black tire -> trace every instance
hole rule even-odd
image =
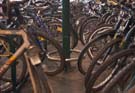
[[[105,40],[107,36],[113,36],[113,31],[112,31],[109,30],[105,32],[96,37],[89,42],[83,49],[79,55],[78,60],[78,65],[77,63],[79,71],[84,75],[85,75],[87,70],[85,72],[83,65],[83,60],[87,54],[88,56],[88,57],[91,61],[92,58],[90,54],[89,53],[89,49],[93,43],[94,43],[100,40],[105,38]],[[88,67],[91,63],[87,60],[88,61],[88,65],[87,65]],[[104,46],[103,45],[103,47],[104,47]]]
[[[105,23],[105,20],[108,19],[106,18],[112,14],[108,12],[106,13],[102,16],[100,20],[102,20],[99,22]]]
[[[92,39],[105,32],[108,32],[109,30],[112,31],[114,31],[114,33],[116,32],[113,30],[113,26],[112,25],[108,25],[104,24],[100,26],[90,35],[89,36],[87,40],[87,42],[90,42],[91,40]],[[90,48],[89,52],[92,59],[93,58],[95,53],[94,54]],[[98,48],[97,50],[99,50]]]
[[[74,24],[72,24],[74,28],[74,30],[78,33],[79,30],[82,24],[85,20],[87,17],[86,15],[81,15],[80,17],[75,20]],[[79,36],[78,35],[78,37],[79,37]]]
[[[58,18],[52,17],[49,18],[44,20],[48,20],[47,24],[51,33],[53,37],[54,38],[56,38],[54,39],[60,43],[62,43],[63,38],[62,35],[63,37],[62,32],[62,20],[61,22]],[[70,48],[72,48],[72,49],[76,47],[78,43],[78,37],[77,33],[73,28],[72,26],[70,32],[70,38],[71,36],[70,40],[71,44],[70,43]]]
[[[99,88],[94,87],[94,85],[96,82],[96,81],[99,77],[104,71],[107,71],[107,67],[111,67],[113,63],[118,63],[116,60],[121,57],[126,55],[133,54],[134,54],[135,49],[127,49],[125,50],[121,52],[121,51],[109,57],[96,71],[91,74],[91,78],[88,79],[90,80],[86,82],[88,82],[87,85],[86,89],[86,93],[92,93],[92,91],[98,91],[102,89],[108,82],[103,86]],[[114,73],[112,72],[110,73],[113,73],[111,77],[109,81],[108,79],[109,82],[118,72],[118,71],[120,68],[119,69],[116,65],[114,69],[114,67],[110,69],[113,69],[111,70],[116,71]],[[107,79],[107,77],[104,78]]]
[[[69,36],[71,36],[70,40],[71,44],[71,47],[69,48],[73,49],[77,46],[78,42],[78,36],[77,32],[72,28],[74,27],[71,27],[71,35]]]
[[[129,73],[131,77],[132,75],[130,74],[133,74],[135,65],[135,62],[133,61],[131,62],[124,67],[110,80],[103,89],[101,93],[109,93],[107,92],[112,91],[113,88],[117,85],[119,85],[119,83],[122,83],[122,86],[126,84],[124,83],[128,82],[123,79],[124,78],[128,76],[129,79]],[[126,56],[133,55],[134,53],[133,52],[135,51],[129,50],[127,51],[131,51],[127,53],[129,54],[122,55],[122,54],[119,55]],[[121,90],[125,93],[127,93],[128,90],[123,90],[125,89]],[[126,53],[124,52],[126,50],[124,50],[122,51],[120,52],[122,53]]]
[[[115,24],[117,22],[118,18],[118,16],[116,15],[112,15],[108,17],[107,18],[105,22],[105,23],[110,24]]]
[[[21,83],[22,81],[26,79],[26,75],[28,74],[27,71],[27,67],[26,62],[24,58],[24,56],[20,57],[16,60],[16,71],[17,75],[16,79],[17,77],[16,82],[16,87],[20,88],[18,87],[20,86],[24,83]],[[8,73],[11,73],[11,69],[9,69],[1,79],[1,85],[2,89],[1,87],[1,92],[5,92],[3,93],[7,92],[12,91],[13,87],[12,82],[12,80],[10,76],[12,75]],[[0,40],[1,39],[6,42],[7,42],[8,45],[9,41],[9,38],[2,36],[0,36]],[[13,44],[17,46],[13,46],[16,48],[19,46],[17,42],[12,41]],[[9,47],[9,52],[10,50],[10,45]],[[1,59],[2,61],[2,56]],[[2,62],[1,63],[2,65]]]
[[[81,27],[79,34],[80,39],[83,45],[84,44],[85,46],[86,43],[86,39],[87,41],[88,36],[94,32],[97,26],[97,24],[99,20],[97,17],[92,17],[92,18],[86,21]]]
[[[47,77],[44,72],[42,68],[42,65],[41,64],[35,65],[35,66],[30,63],[32,62],[27,62],[27,65],[30,77],[33,89],[33,92],[36,93],[52,93],[51,86],[49,84]]]
[[[120,43],[122,39],[118,38],[114,40],[113,40],[106,44],[105,45],[102,49],[100,49],[96,56],[93,58],[91,64],[90,64],[85,77],[85,85],[87,85],[87,81],[88,81],[91,75],[92,71],[94,71],[95,68],[96,70],[98,66],[101,66],[99,65],[101,64],[106,60],[104,59],[105,60],[101,63],[100,61],[100,64],[98,62],[99,59],[103,57],[105,52],[108,51],[109,48],[111,48],[116,45]],[[109,53],[110,55],[111,50]],[[115,53],[114,50],[113,53]],[[112,53],[111,54],[112,56]],[[96,65],[97,65],[97,66],[96,67]]]
[[[59,61],[59,67],[57,68],[53,71],[48,71],[50,70],[46,71],[46,74],[52,76],[57,74],[63,71],[64,69],[65,62],[65,58],[62,47],[61,46],[56,40],[50,37],[48,36],[50,35],[45,34],[45,33],[40,31],[39,33],[39,31],[37,32],[38,31],[32,33],[38,36],[44,37],[45,39],[49,41],[49,42],[52,46],[53,48],[54,46],[56,50],[54,50],[58,52],[59,53],[57,53],[60,60]],[[53,49],[47,51],[50,51],[48,52],[54,51]],[[48,54],[43,55],[46,57],[47,55]],[[50,48],[51,48],[52,47],[50,47]],[[55,58],[56,58],[56,57],[55,56]],[[54,62],[53,61],[53,63],[54,63]]]
[[[84,30],[83,29],[85,25],[85,23],[88,23],[86,22],[92,19],[97,19],[99,17],[94,16],[92,17],[87,17],[83,18],[83,19],[79,25],[78,24],[77,30],[78,36],[80,40],[80,32]]]

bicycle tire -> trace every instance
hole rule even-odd
[[[52,19],[51,18],[47,20],[50,22],[47,22],[47,24],[51,33],[51,35],[52,35],[54,39],[60,43],[62,43],[63,38],[62,35],[63,37],[62,33],[62,20],[61,22],[58,18]],[[70,48],[72,48],[72,49],[76,47],[78,43],[78,37],[77,33],[73,28],[71,25],[70,36],[71,37],[70,40],[71,43]],[[59,31],[60,29],[61,31]]]
[[[115,24],[117,22],[118,17],[118,15],[110,15],[110,17],[109,15],[105,21],[105,23],[110,24]],[[113,18],[117,18],[117,19],[115,19]]]
[[[107,31],[101,34],[90,41],[83,49],[79,55],[77,63],[78,67],[78,69],[81,73],[81,74],[85,75],[86,73],[85,69],[84,71],[82,64],[84,55],[86,52],[90,58],[91,59],[92,59],[91,55],[88,53],[87,53],[89,48],[92,44],[93,43],[97,41],[102,39],[103,38],[107,38],[105,37],[109,35],[113,35],[113,33],[114,31],[107,30]]]
[[[76,24],[72,26],[76,28],[73,29],[78,33],[79,30],[77,30],[81,28],[80,27],[87,17],[86,15],[81,15],[80,17],[76,19],[74,23]],[[78,35],[78,37],[79,37],[79,36]]]
[[[30,77],[30,79],[32,84],[33,90],[34,93],[52,93],[51,86],[49,84],[47,77],[44,72],[42,68],[42,65],[40,64],[36,65],[32,65],[30,61],[28,61],[27,64],[28,69]]]
[[[92,41],[90,40],[96,37],[97,35],[105,32],[109,30],[112,31],[116,32],[113,30],[113,26],[108,24],[104,24],[100,26],[90,35],[89,36],[87,40],[87,42],[88,42]],[[90,53],[91,58],[95,57],[94,56],[94,55],[91,50],[89,51]]]
[[[93,17],[91,18],[85,22],[84,23],[79,32],[80,41],[83,42],[81,43],[85,45],[86,43],[87,37],[88,36],[90,36],[88,35],[93,33],[94,30],[95,32],[95,27],[97,26],[97,23],[99,19],[97,17]],[[85,32],[85,28],[88,29],[87,27],[91,27],[89,28],[91,30],[88,31],[87,29]],[[92,27],[94,27],[94,28],[90,28]],[[87,36],[85,36],[86,34]]]
[[[128,64],[119,71],[114,77],[114,78],[111,79],[106,85],[103,89],[101,93],[108,93],[111,89],[112,88],[115,86],[116,86],[117,83],[121,81],[121,79],[125,77],[127,74],[128,73],[133,71],[135,66],[135,62],[132,62]],[[135,53],[132,53],[135,51],[127,50],[130,51],[128,55],[127,53],[126,56],[128,56]],[[122,51],[120,52],[123,53],[124,53],[125,50],[124,50]],[[125,56],[124,54],[123,56]],[[120,53],[120,55],[121,55],[121,54]]]
[[[69,48],[73,49],[77,46],[78,42],[79,38],[78,40],[78,34],[77,33],[73,28],[72,26],[71,33],[71,47]]]
[[[87,40],[88,43],[92,38],[94,38],[95,35],[101,32],[100,31],[102,32],[100,33],[105,32],[103,31],[107,29],[108,30],[113,30],[113,25],[109,24],[101,24],[103,25],[99,25],[91,35],[90,34]]]
[[[97,65],[95,64],[100,65],[98,63],[98,59],[103,56],[104,52],[107,50],[109,50],[107,49],[113,46],[113,45],[118,44],[120,43],[122,39],[120,38],[116,38],[118,39],[113,40],[106,44],[105,45],[100,51],[99,49],[99,52],[97,54],[92,60],[91,64],[90,64],[85,77],[85,86],[87,86],[87,82],[91,76],[92,71],[93,71],[95,66]],[[100,87],[104,85],[100,85],[99,87]],[[115,52],[114,51],[114,53],[115,53]],[[101,65],[102,65],[102,64],[101,63]]]
[[[81,28],[83,28],[85,23],[88,23],[86,22],[91,19],[95,19],[99,18],[95,16],[91,17],[87,17],[86,15],[86,19],[85,17],[78,26],[78,27],[77,31],[79,39],[80,39],[80,35],[79,34],[83,29]]]
[[[104,14],[103,15],[100,20],[101,20],[102,23],[103,21],[103,24],[108,17],[109,16],[112,14],[109,12],[108,12]]]
[[[37,31],[32,33],[35,34],[39,36],[42,36],[43,37],[51,43],[57,50],[60,57],[60,65],[56,70],[51,72],[48,71],[44,72],[48,75],[53,76],[63,71],[64,69],[65,62],[65,58],[61,45],[54,39],[50,37],[48,36],[50,35],[44,34],[46,33],[39,31],[41,32]]]
[[[134,53],[132,52],[135,51],[134,49],[129,49],[131,50],[127,49],[121,52],[116,53],[108,58],[95,72],[91,74],[91,78],[89,78],[89,80],[87,84],[86,91],[86,93],[91,93],[93,91],[98,91],[104,87],[102,85],[102,88],[98,88],[98,89],[93,87],[94,84],[97,78],[101,75],[103,71],[105,71],[108,66],[112,64],[112,61],[114,61],[118,58],[119,58],[124,55],[126,55],[130,53]]]
[[[22,65],[22,69],[20,73],[19,71],[19,77],[17,77],[16,83],[16,87],[20,86],[21,81],[25,79],[26,79],[27,70],[27,66],[23,56],[22,55],[22,59],[21,57],[23,63],[20,65]],[[2,90],[1,88],[1,92],[7,92],[12,91],[13,88],[12,83],[8,83],[8,85],[7,83],[5,87],[5,84]],[[9,42],[9,38],[2,36],[0,36],[0,39],[2,39],[7,42]],[[8,81],[6,82],[11,82],[11,81],[8,76],[8,78],[5,77],[4,79]],[[18,45],[17,42],[12,41],[16,46],[15,47],[19,46]],[[20,62],[19,61],[19,63],[20,63]],[[20,70],[20,67],[19,68]],[[1,83],[1,85],[2,85],[2,84]]]
[[[74,30],[71,24],[70,36],[71,38],[70,38],[71,45],[70,48],[72,48],[72,49],[76,47],[78,43],[78,35],[77,35],[77,32]],[[50,26],[50,24],[55,24],[59,26],[61,26],[62,29],[62,19],[56,18],[54,17],[49,18],[52,21],[48,22],[48,24]],[[61,32],[61,36],[62,36],[62,32]],[[56,38],[56,40],[59,40]],[[62,38],[61,38],[61,41],[62,41]],[[46,17],[45,20],[46,20]],[[52,18],[53,18],[53,19]],[[51,27],[52,27],[52,26]],[[51,30],[50,30],[51,31]]]

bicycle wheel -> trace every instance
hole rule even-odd
[[[71,37],[70,40],[71,44],[70,48],[73,49],[77,46],[78,42],[78,36],[77,32],[72,28],[74,27],[71,27],[71,31],[70,36]]]
[[[110,24],[115,24],[116,23],[118,19],[118,15],[112,15],[108,17],[107,18],[105,21],[105,23]]]
[[[97,52],[99,52],[97,51],[104,47],[105,43],[110,42],[113,35],[113,31],[107,30],[106,31],[106,32],[98,34],[100,35],[96,37],[89,42],[84,48],[81,52],[78,58],[78,62],[77,65],[78,63],[78,68],[80,72],[84,75],[85,75],[86,71],[87,73],[88,67],[91,63],[91,60],[92,58],[89,52],[92,46],[93,45],[97,43],[100,44],[100,45],[97,50],[95,54],[95,57]],[[102,43],[102,47],[101,45]]]
[[[44,72],[42,68],[42,65],[40,64],[36,65],[32,65],[32,63],[28,61],[27,60],[28,73],[29,71],[30,79],[32,84],[33,90],[34,93],[52,93],[52,90],[50,85],[49,84],[47,77]]]
[[[112,14],[109,12],[106,13],[102,15],[104,16],[101,17],[100,22],[105,23],[105,21],[108,17],[109,16]]]
[[[97,34],[102,33],[106,31],[107,30],[113,30],[113,25],[107,24],[103,24],[98,26],[97,27],[94,32],[90,35],[89,36],[87,40],[87,42],[88,42],[95,37],[97,36],[95,35],[99,35]]]
[[[63,71],[65,62],[65,58],[61,45],[54,39],[50,37],[48,36],[50,35],[48,35],[43,32],[35,31],[37,32],[33,32],[33,34],[34,34],[39,37],[39,36],[44,38],[44,40],[42,42],[45,49],[45,51],[42,50],[41,53],[41,57],[44,57],[45,61],[43,62],[44,64],[44,68],[46,69],[44,69],[47,75],[48,75],[52,76],[57,74]],[[54,52],[55,50],[55,53],[54,54],[50,56],[51,55],[47,55],[49,54],[53,52]],[[57,59],[59,60],[54,60]]]
[[[126,51],[126,52],[129,51],[131,52],[127,52],[129,53],[124,55],[122,53],[126,53],[125,52],[125,50],[121,51],[121,53],[120,55],[123,55],[118,57],[122,57],[125,56],[130,57],[131,55],[130,62],[131,63],[129,63],[125,66],[111,79],[106,85],[103,89],[101,93],[108,93],[109,91],[113,91],[111,90],[117,88],[114,86],[118,85],[122,87],[121,88],[122,93],[127,93],[128,91],[127,87],[129,86],[127,85],[131,82],[134,82],[132,81],[131,81],[133,77],[132,75],[134,72],[135,63],[134,60],[134,52],[133,54],[134,51],[129,49],[129,50]],[[130,77],[132,78],[127,81],[127,79],[125,81],[125,78],[128,78]],[[129,83],[128,83],[127,82],[129,81]],[[118,91],[117,93],[119,93]]]
[[[53,38],[61,44],[62,44],[63,37],[62,32],[62,21],[59,19],[54,17],[50,18],[52,17],[45,19],[46,21],[47,19],[47,22],[45,21],[47,24],[50,32]],[[70,34],[70,48],[73,48],[71,49],[75,48],[78,43],[78,37],[77,33],[73,28],[71,25]]]
[[[74,28],[75,26],[74,30],[78,33],[79,30],[82,24],[85,20],[87,17],[86,15],[81,15],[80,17],[75,20],[76,21],[72,23],[74,23],[73,26]],[[73,19],[72,18],[72,20],[73,20]]]
[[[87,86],[87,82],[89,79],[93,70],[94,71],[99,68],[97,67],[101,67],[99,66],[102,65],[103,62],[116,51],[118,52],[118,49],[114,49],[116,48],[114,47],[120,43],[122,39],[118,38],[114,40],[113,40],[106,44],[105,45],[102,49],[100,49],[96,56],[92,59],[91,63],[88,68],[85,78],[85,86]],[[103,86],[101,85],[105,84],[105,82],[99,85]]]
[[[133,53],[133,51],[135,51],[134,49],[127,49],[121,52],[119,52],[109,57],[96,71],[91,74],[91,77],[90,77],[88,82],[87,85],[86,93],[92,93],[92,91],[98,91],[100,90],[113,78],[123,66],[120,66],[119,64],[112,67],[112,64],[120,63],[121,61],[121,64],[124,60],[124,63],[130,63],[129,60],[130,58],[127,57],[131,56],[129,54],[135,55]],[[97,86],[99,85],[95,84],[103,81],[109,81],[101,87],[99,87]]]
[[[113,26],[111,25],[107,25],[105,24],[103,25],[98,28],[90,35],[89,36],[87,40],[87,42],[88,42],[92,41],[90,40],[96,37],[102,33],[106,32],[110,30],[111,31],[113,31]],[[104,47],[104,44],[108,41],[106,37],[105,41],[106,39],[105,43],[96,43],[98,44],[94,43],[96,44],[93,44],[93,47],[91,44],[91,47],[93,48],[89,49],[89,52],[92,59],[96,53],[94,53],[102,47],[99,47],[100,44],[102,44]],[[114,32],[115,34],[115,31]]]
[[[92,19],[96,19],[99,18],[95,16],[91,17],[87,17],[87,16],[83,18],[81,19],[83,20],[79,21],[79,24],[77,28],[77,31],[79,39],[80,39],[80,32],[82,32],[84,27],[87,22],[88,21]],[[78,23],[78,22],[77,21],[77,23]]]
[[[21,83],[22,81],[26,79],[27,71],[27,67],[24,57],[22,56],[23,57],[19,57],[16,61],[15,66],[16,64],[15,68],[16,66],[16,87],[18,88],[24,83]],[[11,48],[9,44],[9,39],[6,37],[0,36],[0,62],[1,60],[0,65],[3,65],[4,64],[4,60],[9,59],[7,58],[13,54],[10,52],[10,48]],[[8,70],[0,80],[1,82],[0,86],[1,92],[5,92],[3,93],[7,92],[12,91],[13,88],[11,74],[11,68],[9,69]],[[17,48],[19,46],[16,42],[12,41],[12,43],[16,45],[15,48]]]
[[[92,17],[92,18],[86,21],[81,28],[79,34],[80,39],[82,43],[82,44],[86,44],[86,41],[89,35],[93,33],[95,31],[97,24],[99,21],[100,20],[96,17]]]

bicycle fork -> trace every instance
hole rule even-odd
[[[28,51],[28,52],[24,53],[25,58],[27,65],[28,70],[32,84],[33,89],[34,93],[36,93],[37,89],[36,91],[36,83],[34,79],[33,72],[32,74],[32,69],[30,65],[31,64],[34,66],[35,65],[40,64],[40,58],[39,60],[37,54],[38,53],[33,53],[33,54],[32,56],[32,52],[29,52],[35,49],[34,48],[34,46],[31,46]],[[33,58],[35,57],[33,56],[37,56],[35,59],[37,60],[36,61],[30,60]],[[35,51],[33,51],[33,52],[34,52]],[[36,58],[37,58],[38,59],[36,59]],[[35,64],[35,62],[36,62],[36,63]],[[30,62],[31,62],[31,63],[30,63]]]
[[[34,92],[34,93],[38,93],[37,85],[36,78],[34,76],[35,71],[36,72],[35,68],[40,65],[41,65],[42,62],[39,55],[40,53],[40,49],[38,47],[34,46],[30,46],[27,52],[24,53],[25,58],[26,60],[27,66],[31,81]],[[50,87],[48,80],[47,82],[47,77],[42,79],[41,78],[41,83],[43,79],[46,80],[47,86],[46,86],[49,91],[49,92],[46,93],[51,93],[52,93],[51,85]],[[43,91],[45,92],[45,93],[47,92]]]

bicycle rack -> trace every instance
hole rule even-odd
[[[69,12],[70,8],[70,5],[69,0],[62,0],[62,8],[63,6],[62,11],[62,26],[63,40],[63,48],[64,54],[66,58],[66,59],[70,58],[70,33],[69,35],[70,31],[70,10]],[[71,68],[71,66],[70,62],[66,62],[65,65],[65,71],[68,71],[69,68]]]
[[[13,93],[17,93],[16,84],[16,63],[15,61],[13,65],[12,63],[11,70],[11,76],[13,88]],[[11,40],[13,40],[14,37],[10,36],[9,39],[10,51],[14,53],[15,52],[15,48],[14,45]]]
[[[52,61],[60,61],[60,58],[56,57],[58,56],[54,56],[52,55],[58,52],[55,50],[47,53],[47,58]],[[69,58],[66,58],[65,61],[68,62],[73,61],[77,61],[78,59],[78,57],[73,57]],[[82,52],[80,50],[76,49],[70,49],[71,54],[73,52],[78,53]]]

